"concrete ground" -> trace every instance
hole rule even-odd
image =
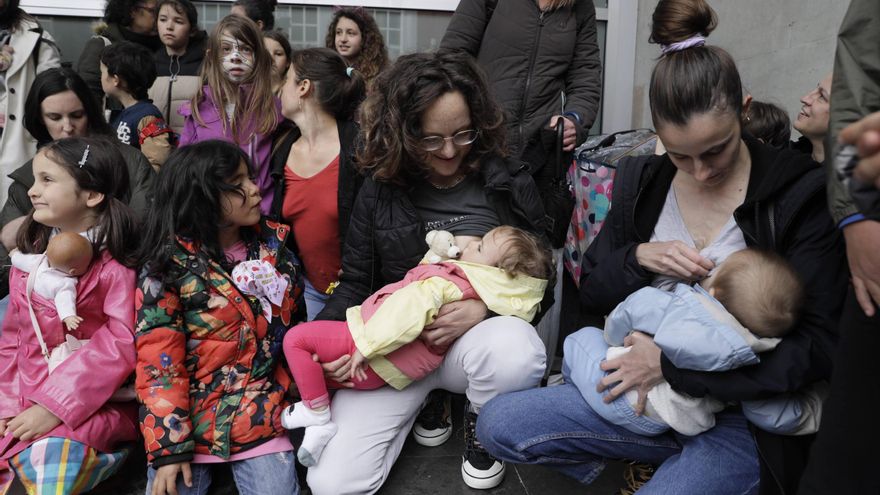
[[[458,396],[453,402],[454,435],[446,444],[433,448],[423,447],[415,443],[410,436],[405,445],[400,457],[378,495],[479,495],[541,495],[548,494],[557,495],[574,494],[583,495],[598,494],[607,495],[616,494],[619,488],[623,487],[623,463],[610,463],[603,474],[592,485],[584,486],[569,478],[543,467],[520,465],[508,465],[504,482],[495,489],[484,491],[470,489],[462,481],[460,472],[461,458],[464,447],[462,413],[464,400]],[[119,474],[90,493],[106,495],[141,495],[145,493],[146,481],[144,471],[145,459],[140,449],[136,449],[137,457],[132,457]],[[237,495],[233,479],[228,469],[217,469],[209,495]]]

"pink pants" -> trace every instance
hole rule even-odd
[[[345,355],[352,355],[356,348],[347,324],[339,321],[312,321],[295,326],[286,333],[283,343],[283,350],[304,404],[312,409],[329,405],[328,388],[343,388],[336,382],[325,378],[321,364],[333,361]],[[372,390],[384,386],[386,382],[367,366],[366,370],[367,378],[363,381],[353,381],[355,390]],[[320,362],[315,362],[311,356],[317,354]]]

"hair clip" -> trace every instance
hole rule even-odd
[[[347,67],[346,70],[346,74],[350,79],[352,76],[352,74],[354,70],[354,67]]]
[[[90,145],[87,144],[82,156],[81,160],[78,162],[79,168],[81,168],[86,164],[90,151]]]

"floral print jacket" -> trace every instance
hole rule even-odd
[[[257,299],[241,293],[232,282],[231,275],[218,264],[199,254],[192,242],[178,238],[172,255],[173,272],[163,280],[146,275],[145,271],[139,276],[135,304],[137,312],[136,343],[137,351],[136,384],[140,406],[140,424],[149,461],[154,467],[191,460],[195,453],[227,458],[283,434],[280,418],[291,381],[289,374],[281,365],[283,336],[289,328],[305,319],[305,307],[302,297],[302,269],[297,259],[283,246],[290,229],[286,225],[265,221],[245,239],[249,259],[260,259],[272,263],[281,275],[290,279],[282,306],[271,305],[272,320],[266,318]]]

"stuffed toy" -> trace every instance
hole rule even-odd
[[[432,230],[426,235],[426,239],[429,249],[422,262],[431,263],[437,263],[451,259],[457,259],[461,254],[461,250],[456,246],[454,236],[450,232],[442,230]]]

